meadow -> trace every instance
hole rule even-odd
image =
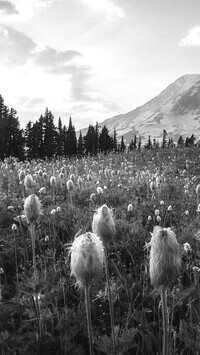
[[[116,230],[113,240],[109,243],[107,257],[110,287],[114,318],[115,351],[112,340],[112,326],[110,322],[109,293],[105,270],[102,276],[93,282],[90,291],[90,300],[92,331],[92,346],[94,354],[124,354],[151,355],[162,354],[163,334],[160,292],[151,285],[149,273],[149,249],[144,247],[150,242],[153,229],[156,225],[172,229],[176,235],[181,255],[181,267],[179,276],[167,290],[168,344],[168,354],[193,355],[200,353],[200,196],[200,148],[172,148],[135,151],[123,154],[98,155],[94,157],[74,158],[60,158],[49,161],[39,160],[20,162],[15,159],[6,159],[0,163],[0,354],[57,354],[86,355],[90,354],[84,291],[77,287],[75,277],[71,275],[70,264],[70,249],[75,237],[92,230],[92,222],[95,211],[104,204],[112,210]],[[42,210],[33,228],[25,213],[24,206],[28,196],[36,194],[41,203]]]

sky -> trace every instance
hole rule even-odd
[[[194,0],[12,0],[0,0],[0,94],[4,100],[4,104],[17,110],[21,128],[24,128],[28,121],[36,122],[47,107],[53,113],[55,125],[60,117],[63,124],[68,125],[70,115],[77,131],[81,129],[119,114],[128,112],[145,103],[157,95],[170,84],[184,74],[200,73],[200,0]]]

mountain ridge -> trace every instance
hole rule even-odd
[[[189,136],[194,133],[196,138],[200,137],[200,74],[185,74],[177,79],[163,90],[156,96],[142,105],[126,113],[117,115],[107,119],[99,123],[102,128],[105,124],[111,134],[115,130],[119,139],[123,134],[125,142],[129,143],[130,139],[136,134],[140,135],[142,139],[147,140],[149,135],[153,138],[162,139],[162,135],[164,128],[167,132],[169,137],[175,140],[181,135],[184,137]]]

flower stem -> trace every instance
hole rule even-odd
[[[115,341],[114,326],[114,313],[112,301],[111,295],[110,282],[108,266],[108,260],[107,247],[105,247],[105,267],[106,275],[108,290],[108,296],[110,312],[111,327],[112,339],[113,344],[114,354],[116,354],[116,345]]]
[[[163,325],[163,355],[168,355],[168,325],[167,308],[167,303],[166,290],[163,288],[162,287],[161,293],[162,307]]]
[[[92,340],[92,331],[91,314],[90,304],[89,293],[89,287],[90,286],[86,285],[84,290],[85,292],[86,311],[87,319],[87,323],[88,331],[89,341],[90,355],[93,355]]]

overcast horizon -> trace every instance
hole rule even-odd
[[[34,121],[44,114],[46,107],[53,113],[56,124],[59,116],[67,126],[70,115],[77,130],[81,129],[119,114],[128,112],[150,100],[182,75],[194,73],[200,74],[200,19],[199,15],[200,5],[199,0],[168,0],[167,2],[158,0],[66,0],[13,0],[0,1],[0,94],[4,99],[5,106],[16,108],[21,127],[25,126],[29,120]]]

